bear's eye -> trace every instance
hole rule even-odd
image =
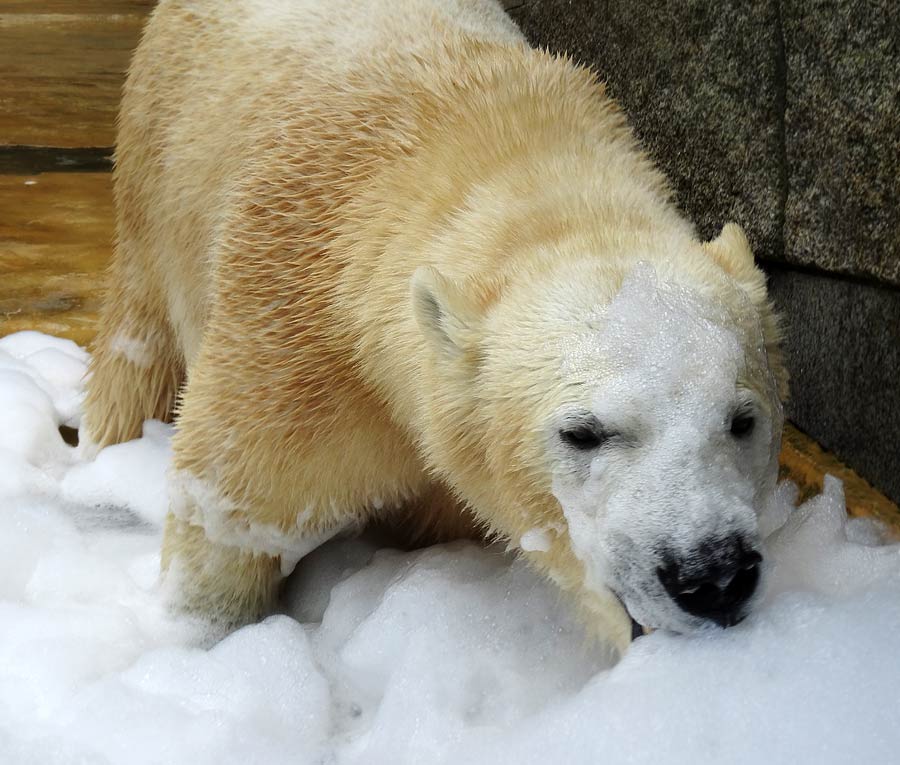
[[[595,449],[599,447],[608,439],[608,435],[602,429],[598,423],[594,422],[580,423],[562,428],[559,432],[559,436],[564,443],[573,448],[583,451]]]
[[[753,431],[755,424],[755,419],[752,415],[746,414],[738,414],[733,417],[731,422],[730,431],[732,435],[738,438],[743,438],[749,436]]]

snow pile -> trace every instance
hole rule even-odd
[[[285,614],[239,631],[212,648],[203,648],[200,626],[168,616],[161,603],[157,580],[160,527],[166,508],[169,427],[148,421],[142,439],[105,450],[88,463],[59,436],[58,425],[77,426],[86,354],[71,343],[29,332],[0,339],[0,409],[7,420],[0,433],[0,762],[6,763],[399,763],[790,762],[896,762],[900,746],[896,715],[900,684],[895,642],[900,620],[900,550],[882,543],[874,525],[844,519],[840,484],[831,480],[825,494],[792,511],[791,487],[782,486],[766,517],[772,566],[768,593],[760,610],[738,627],[686,637],[658,633],[639,639],[622,662],[610,669],[602,647],[592,645],[557,592],[500,550],[462,543],[410,553],[380,550],[367,538],[331,542],[305,559],[288,587]]]

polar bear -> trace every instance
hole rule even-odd
[[[705,623],[734,624],[752,607],[762,566],[756,517],[774,487],[786,380],[765,283],[740,228],[728,224],[716,240],[704,244],[676,208],[665,180],[638,147],[623,115],[594,74],[564,58],[530,48],[495,0],[161,0],[150,18],[130,70],[121,107],[115,169],[117,245],[88,384],[84,436],[101,446],[136,437],[145,418],[176,418],[171,507],[164,534],[161,566],[177,605],[229,628],[258,618],[274,608],[280,582],[304,554],[331,535],[382,518],[449,536],[473,529],[503,540],[574,598],[597,633],[622,650],[631,638],[629,614],[645,626],[687,631]]]

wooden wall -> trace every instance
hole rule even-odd
[[[102,272],[110,257],[113,233],[109,164],[115,137],[115,117],[124,76],[144,20],[154,3],[150,0],[13,0],[0,3],[0,336],[21,329],[38,329],[86,343],[92,337],[102,285]]]

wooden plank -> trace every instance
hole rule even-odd
[[[0,175],[0,282],[0,336],[28,328],[72,339],[86,345],[95,333],[102,292],[103,272],[111,257],[114,228],[111,177],[108,173],[50,173],[34,176]]]
[[[900,540],[900,508],[832,454],[826,451],[812,439],[789,423],[785,427],[780,457],[781,477],[793,480],[800,488],[800,500],[804,501],[822,491],[825,474],[832,474],[843,482],[848,513],[855,516],[876,518],[887,526],[894,537]]]
[[[29,15],[46,14],[119,14],[136,13],[146,15],[156,5],[156,0],[3,0],[0,4],[0,15],[11,14],[25,14]]]
[[[18,2],[11,10],[6,4],[0,14],[0,134],[0,145],[24,145],[70,147],[109,147],[115,139],[115,119],[125,72],[149,8],[147,3],[110,2],[107,6],[127,13],[100,13],[72,12],[71,3],[34,3],[30,13],[22,13]],[[68,8],[66,13],[43,12],[49,7]]]

